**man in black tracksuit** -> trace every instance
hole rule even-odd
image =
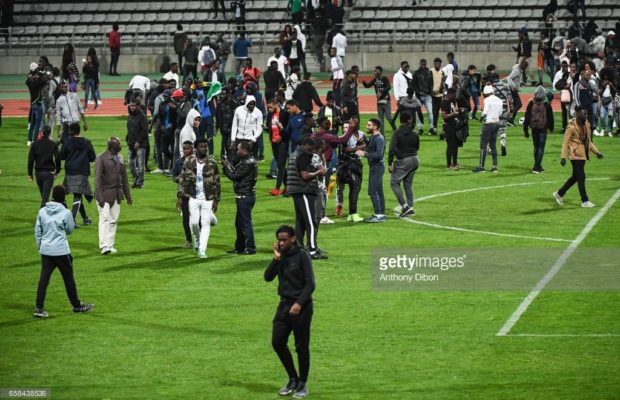
[[[255,194],[258,170],[257,162],[252,155],[252,150],[251,145],[247,142],[240,142],[238,145],[238,163],[233,167],[227,159],[222,159],[223,170],[226,176],[234,182],[233,188],[235,193],[237,210],[235,222],[236,234],[235,248],[227,252],[233,254],[256,254],[256,247],[254,239],[252,220],[252,210],[255,204],[256,199]]]
[[[317,236],[318,228],[316,224],[315,211],[315,204],[318,193],[319,195],[318,176],[326,176],[326,169],[321,165],[315,166],[313,162],[313,151],[317,148],[314,139],[307,137],[289,158],[287,169],[287,177],[286,192],[293,197],[296,218],[295,231],[299,242],[303,245],[304,238],[307,234],[307,245],[310,256],[314,259],[326,259],[327,257],[318,251]]]
[[[289,377],[288,385],[279,390],[278,394],[285,396],[295,391],[295,398],[307,397],[308,393],[306,383],[308,378],[310,363],[309,343],[310,339],[310,329],[313,312],[312,294],[315,288],[315,283],[311,258],[297,241],[294,228],[284,224],[276,232],[277,242],[273,246],[274,253],[273,260],[264,272],[264,279],[269,282],[273,281],[277,275],[279,281],[278,290],[280,301],[273,320],[272,331],[272,345],[284,367]],[[295,347],[298,357],[299,375],[296,371],[292,356],[287,344],[291,332],[295,333]]]
[[[33,167],[36,173],[36,180],[41,196],[41,203],[40,207],[44,208],[49,199],[55,177],[60,173],[61,167],[61,162],[59,158],[59,151],[56,142],[50,138],[52,131],[51,127],[47,125],[42,128],[42,138],[34,142],[30,148],[28,159],[28,173],[29,181],[33,183]]]

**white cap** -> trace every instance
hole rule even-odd
[[[494,90],[492,86],[490,85],[486,85],[483,90],[483,95],[493,94],[494,92]]]
[[[610,35],[615,35],[615,32],[613,31],[609,31],[607,35],[609,36]]]
[[[29,67],[30,69],[30,71],[34,71],[38,68],[38,64],[35,62],[31,62]]]

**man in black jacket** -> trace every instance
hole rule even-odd
[[[238,145],[238,163],[233,167],[226,158],[222,159],[223,170],[226,176],[235,183],[233,187],[236,199],[236,205],[237,209],[235,222],[236,234],[235,248],[227,252],[233,254],[245,254],[247,255],[256,254],[256,247],[254,239],[252,220],[252,210],[255,204],[256,199],[255,194],[258,170],[257,162],[252,155],[252,150],[251,145],[247,142],[240,142]]]
[[[288,58],[288,63],[291,69],[295,66],[300,66],[301,60],[304,56],[304,53],[301,41],[297,37],[297,32],[293,31],[290,39],[284,45],[284,56]]]
[[[374,87],[377,101],[377,107],[378,117],[381,122],[381,133],[385,135],[385,127],[384,120],[387,116],[388,123],[392,123],[391,113],[390,94],[391,86],[389,80],[383,76],[383,68],[380,66],[376,66],[374,72],[374,78],[371,82],[362,81],[363,86],[366,88]]]
[[[28,159],[28,178],[30,182],[34,182],[33,175],[33,167],[36,173],[36,180],[41,196],[41,203],[40,207],[44,208],[49,199],[55,177],[60,173],[61,167],[61,163],[59,159],[59,153],[57,145],[50,137],[52,130],[50,126],[47,125],[42,128],[42,138],[34,142],[30,148]]]
[[[282,109],[275,98],[268,102],[267,107],[268,113],[265,122],[266,128],[269,134],[269,137],[272,148],[272,152],[274,160],[271,166],[270,178],[276,177],[276,187],[269,192],[273,196],[278,196],[283,193],[280,190],[286,178],[286,164],[288,153],[289,142],[288,138],[284,133],[284,128],[288,125],[289,115],[286,110]],[[275,176],[272,172],[276,171]],[[276,166],[273,166],[274,162]]]
[[[313,110],[313,101],[319,107],[323,107],[323,104],[315,88],[310,80],[311,78],[311,72],[306,72],[303,77],[303,81],[299,83],[295,90],[293,94],[293,99],[297,101],[301,110],[306,113],[311,113]]]
[[[144,182],[145,163],[146,157],[146,151],[148,147],[148,124],[147,119],[141,108],[141,103],[139,99],[134,99],[129,106],[130,111],[127,120],[127,142],[129,154],[129,164],[133,178],[133,188],[142,189]]]
[[[227,155],[230,148],[232,123],[235,111],[239,105],[239,104],[231,94],[229,87],[222,88],[220,95],[220,101],[216,109],[216,116],[217,114],[216,123],[217,127],[222,137],[221,140],[221,147],[220,156]]]
[[[286,82],[284,78],[278,69],[277,61],[272,61],[267,69],[264,73],[263,76],[265,84],[265,100],[268,102],[275,97],[276,92],[280,89],[286,87]]]
[[[276,231],[277,240],[273,247],[273,260],[264,272],[264,279],[268,282],[272,282],[277,275],[279,281],[278,290],[280,301],[273,320],[272,331],[272,345],[290,378],[287,385],[279,390],[278,395],[285,396],[295,391],[295,398],[307,398],[308,392],[306,385],[310,366],[310,354],[309,347],[311,322],[313,313],[312,294],[315,288],[315,282],[311,258],[297,241],[294,228],[285,224]],[[299,374],[297,373],[292,356],[287,344],[291,331],[295,338],[295,347],[298,358]]]
[[[346,73],[345,79],[342,84],[341,91],[341,95],[342,109],[344,116],[345,122],[351,118],[358,117],[359,115],[357,99],[357,92],[356,73],[352,70],[348,70]]]

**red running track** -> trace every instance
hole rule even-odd
[[[123,116],[127,115],[127,108],[123,103],[123,99],[119,98],[106,98],[98,110],[94,110],[90,104],[86,116]],[[21,100],[6,100],[2,101],[4,108],[2,115],[6,117],[28,117],[29,109],[30,104],[28,100]],[[376,106],[375,97],[371,95],[363,95],[359,97],[360,106],[359,104],[360,113],[366,113],[371,114],[376,113]],[[534,94],[522,94],[521,98],[524,105],[521,111],[525,111],[525,106],[532,98]],[[555,98],[552,103],[552,107],[555,112],[561,111],[560,100]],[[396,102],[392,98],[392,111],[396,111]],[[323,95],[322,100],[326,101]]]

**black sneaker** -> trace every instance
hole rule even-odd
[[[240,254],[244,251],[241,250],[233,249],[226,251],[226,253],[231,254]]]
[[[473,173],[483,173],[485,172],[485,168],[479,166],[472,170]]]
[[[310,255],[311,259],[318,260],[324,259],[328,259],[328,256],[319,252],[315,252],[311,254]]]
[[[505,156],[507,155],[507,151],[505,146],[501,146],[501,156]]]
[[[429,135],[437,135],[437,130],[434,126],[433,128],[430,128],[429,131]]]
[[[90,225],[94,222],[93,221],[92,219],[87,217],[83,219],[83,225]]]
[[[411,215],[415,215],[415,212],[412,207],[408,206],[404,207],[399,215],[400,218],[404,218]]]
[[[297,386],[295,393],[292,398],[304,398],[308,397],[308,390],[305,382],[301,381],[300,381]]]
[[[278,394],[281,396],[286,396],[292,393],[297,389],[298,383],[297,379],[290,379],[286,386],[279,389]]]
[[[248,255],[252,255],[256,254],[256,250],[246,248],[241,252],[238,254]]]
[[[94,304],[81,304],[81,306],[77,307],[73,307],[73,312],[76,313],[86,313],[92,311],[94,308]]]

